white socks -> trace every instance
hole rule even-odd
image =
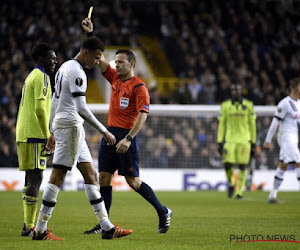
[[[269,199],[276,199],[277,197],[277,193],[282,182],[284,178],[285,171],[282,170],[278,167],[275,174],[274,179],[273,189],[271,191],[269,195]]]
[[[53,184],[48,183],[44,191],[43,196],[43,203],[40,210],[35,230],[37,234],[41,234],[45,232],[47,229],[47,224],[51,216],[54,209],[54,207],[57,201],[57,196],[60,189],[60,188]]]
[[[105,207],[104,202],[101,196],[98,186],[91,184],[84,184],[86,195],[91,204],[91,205],[98,220],[102,229],[106,231],[107,231],[111,230],[114,226],[110,221]]]

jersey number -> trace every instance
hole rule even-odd
[[[55,87],[56,85],[55,90],[55,97],[58,98],[59,98],[61,90],[61,87],[63,76],[62,74],[58,73],[56,78],[55,81]]]
[[[42,145],[42,149],[40,155],[42,157],[46,157],[46,151],[45,153],[46,149],[46,145]]]

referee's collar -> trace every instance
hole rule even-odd
[[[44,68],[38,65],[37,66],[36,64],[35,69],[39,69],[44,73],[46,73]]]

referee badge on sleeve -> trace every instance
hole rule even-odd
[[[120,106],[122,109],[126,109],[129,105],[129,98],[121,97],[120,102]]]

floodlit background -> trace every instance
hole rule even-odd
[[[70,0],[44,1],[18,0],[12,1],[5,0],[1,2],[0,48],[0,104],[0,171],[13,170],[16,176],[18,166],[15,139],[15,124],[23,81],[35,65],[30,57],[31,48],[38,42],[47,42],[54,47],[59,61],[57,68],[65,61],[75,56],[85,35],[81,27],[81,20],[86,17],[90,6],[94,6],[92,17],[95,35],[102,39],[106,47],[105,56],[113,65],[114,54],[117,48],[128,48],[133,50],[137,57],[136,74],[146,82],[151,96],[151,105],[160,104],[159,109],[166,113],[158,115],[151,113],[139,136],[141,148],[140,153],[140,161],[141,169],[157,170],[164,169],[223,170],[221,157],[218,153],[216,142],[217,118],[218,112],[213,113],[197,111],[179,115],[175,106],[165,106],[178,104],[190,111],[192,105],[202,110],[218,105],[229,97],[229,87],[232,82],[238,82],[243,85],[243,96],[253,101],[256,107],[263,106],[267,109],[277,104],[279,100],[288,94],[288,83],[291,78],[299,76],[300,62],[299,50],[300,40],[300,1],[254,1],[170,0],[166,1],[118,0],[88,1]],[[265,138],[273,112],[258,113],[257,124],[258,137],[255,169],[265,171],[270,170],[271,175],[278,164],[278,146],[274,137],[274,149],[270,152],[264,152],[260,147]],[[87,97],[89,103],[109,103],[110,87],[97,69],[87,71],[89,82]],[[102,137],[96,130],[86,125],[87,140],[97,168],[98,147]],[[96,110],[95,114],[102,123],[107,124],[107,111]],[[1,181],[4,177],[0,175],[0,188],[5,189]],[[293,186],[298,189],[295,177]],[[271,181],[266,175],[264,182]]]

